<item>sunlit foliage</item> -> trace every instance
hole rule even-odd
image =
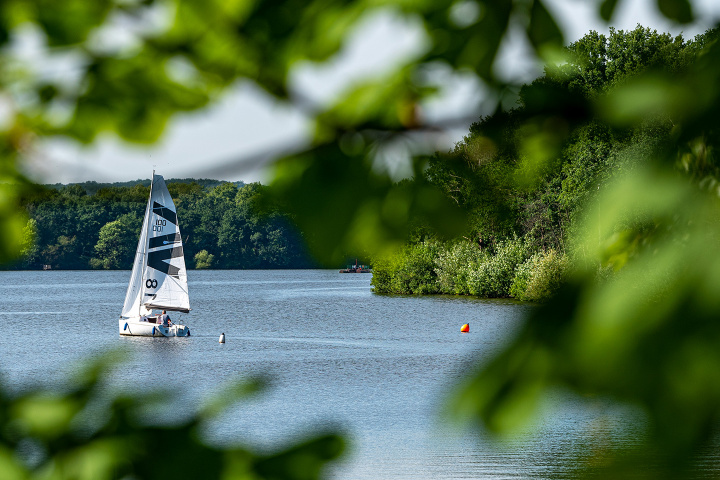
[[[207,250],[201,250],[194,256],[195,262],[195,269],[205,269],[209,268],[213,266],[214,259],[214,255],[209,253]]]
[[[555,294],[564,281],[566,273],[569,267],[568,257],[553,250],[545,252],[537,252],[517,267],[509,293],[513,297],[519,300],[541,302],[548,300]]]

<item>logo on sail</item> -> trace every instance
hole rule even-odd
[[[177,219],[176,212],[155,201],[153,203],[153,213],[165,219],[172,224],[177,225]]]
[[[170,259],[183,256],[183,249],[182,245],[177,247],[169,248],[158,250],[148,252],[147,262],[147,266],[173,277],[178,277],[180,269],[166,261]]]
[[[173,258],[184,256],[180,234],[176,232],[169,234],[156,236],[149,238],[147,262],[147,266],[170,276],[178,278],[180,269],[177,267],[167,262]],[[161,220],[163,227],[168,222],[177,226],[177,217],[174,211],[157,202],[153,202],[153,213],[165,220]],[[170,248],[161,248],[169,245],[177,245]],[[161,229],[154,231],[162,231]]]

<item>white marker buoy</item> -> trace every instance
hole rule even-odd
[[[219,343],[224,344],[225,342],[225,334],[223,333],[222,332],[219,338]]]

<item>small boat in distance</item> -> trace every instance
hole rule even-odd
[[[176,209],[162,176],[158,175],[153,171],[152,183],[131,275],[119,323],[119,335],[163,337],[182,337],[190,335],[189,328],[172,319],[172,325],[162,325],[157,323],[160,315],[152,310],[163,310],[188,313],[190,310],[187,277],[182,242],[176,213]]]
[[[370,267],[365,265],[359,265],[357,259],[355,265],[347,265],[347,268],[339,270],[339,273],[372,273]]]

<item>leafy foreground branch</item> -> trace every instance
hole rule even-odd
[[[251,381],[231,385],[193,414],[169,424],[148,423],[148,412],[164,412],[170,403],[170,392],[108,394],[101,381],[115,362],[106,360],[87,367],[76,377],[69,388],[52,390],[47,388],[12,395],[0,384],[0,475],[5,480],[27,480],[34,479],[57,480],[165,479],[282,480],[311,480],[321,478],[330,462],[339,458],[345,447],[345,441],[338,434],[316,434],[310,438],[274,452],[264,453],[247,446],[212,447],[203,437],[202,431],[206,425],[237,401],[260,390],[263,382]],[[107,357],[117,359],[117,354]]]

